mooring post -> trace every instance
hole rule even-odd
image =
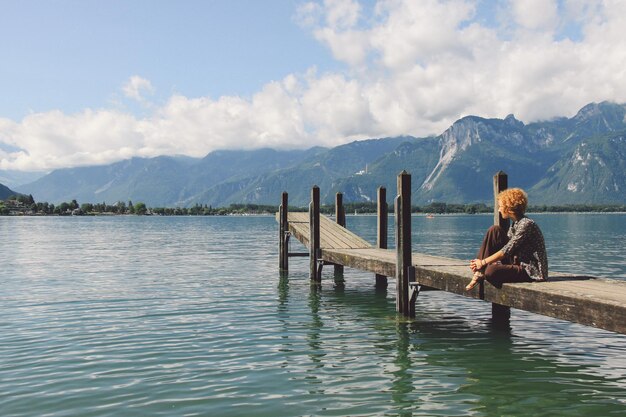
[[[345,210],[343,206],[343,194],[337,191],[335,198],[335,215],[336,223],[344,227],[346,226]],[[344,271],[344,266],[336,264],[334,267],[334,272],[335,276],[343,275]]]
[[[493,181],[494,203],[494,225],[498,225],[507,231],[509,227],[509,220],[503,218],[499,212],[498,201],[497,197],[500,192],[506,190],[508,187],[508,177],[506,173],[502,171],[500,171],[494,175]]]
[[[499,226],[508,231],[509,224],[509,220],[502,217],[499,212],[498,207],[498,194],[508,188],[508,175],[502,171],[500,171],[494,175],[493,180],[494,202],[494,224]],[[492,303],[492,323],[497,327],[509,328],[510,324],[510,307],[495,303]]]
[[[377,248],[383,249],[387,249],[388,245],[388,208],[386,198],[386,188],[381,186],[377,191]],[[388,284],[387,276],[376,273],[376,288],[387,288]]]
[[[409,301],[409,287],[410,273],[409,268],[412,268],[411,227],[411,176],[406,171],[402,171],[397,178],[397,182],[398,194],[395,200],[396,230],[396,248],[397,252],[396,265],[396,280],[397,296],[396,300],[397,312],[405,316],[410,317],[411,313],[411,309]]]
[[[288,271],[288,241],[289,237],[288,218],[288,193],[283,191],[282,196],[281,204],[279,208],[279,271]]]
[[[311,196],[311,201],[309,206],[310,230],[309,254],[310,258],[310,279],[316,282],[321,282],[321,275],[319,270],[318,259],[320,247],[320,188],[316,185],[312,187]]]

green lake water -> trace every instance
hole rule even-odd
[[[347,269],[343,281],[334,279],[331,268],[326,269],[321,288],[309,285],[307,258],[291,258],[289,276],[278,275],[277,226],[273,217],[0,217],[0,416],[576,416],[626,415],[626,336],[513,310],[510,332],[495,331],[490,325],[490,304],[442,292],[424,292],[418,297],[416,319],[408,323],[396,317],[393,279],[386,291],[375,290],[373,274]],[[626,279],[626,214],[545,215],[531,215],[544,230],[551,269]],[[492,216],[440,216],[430,220],[420,216],[413,219],[413,242],[415,251],[471,259]],[[372,241],[376,239],[375,216],[348,216],[348,227]]]

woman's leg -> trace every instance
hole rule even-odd
[[[497,263],[491,264],[484,271],[485,279],[497,288],[501,288],[503,283],[526,282],[532,282],[532,280],[521,265],[511,265]]]
[[[508,238],[504,229],[497,225],[493,225],[487,230],[480,248],[477,254],[477,259],[484,259],[500,250],[508,242]],[[480,282],[484,279],[483,270],[475,272],[469,284],[464,288],[468,291],[472,289]]]
[[[487,231],[485,235],[481,246],[478,252],[477,257],[479,259],[484,259],[500,250],[508,242],[508,238],[506,233],[504,229],[497,225],[492,225]]]

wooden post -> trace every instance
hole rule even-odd
[[[498,194],[508,188],[508,175],[502,171],[500,171],[494,175],[493,180],[494,202],[494,224],[499,226],[506,230],[509,228],[509,220],[501,217],[498,208]],[[510,326],[510,307],[502,305],[496,303],[492,303],[492,322],[495,327],[508,329]]]
[[[311,196],[311,201],[309,206],[310,228],[310,245],[309,249],[310,263],[310,279],[317,282],[321,281],[321,276],[318,270],[318,257],[320,246],[320,188],[316,185],[312,187]]]
[[[508,178],[507,174],[502,171],[500,171],[494,175],[493,180],[494,204],[494,225],[498,225],[507,230],[509,226],[509,220],[502,217],[499,212],[498,207],[499,209],[498,199],[497,197],[500,192],[506,190],[508,187]]]
[[[388,245],[388,210],[386,198],[386,188],[381,186],[377,191],[377,248],[383,249],[387,249]],[[387,277],[384,275],[376,274],[376,288],[386,288],[388,285]]]
[[[335,213],[336,223],[344,227],[346,226],[345,210],[343,206],[343,197],[342,193],[338,192],[335,197]],[[344,266],[335,264],[334,267],[334,272],[335,276],[343,275],[344,271]]]
[[[397,252],[396,265],[396,281],[397,295],[396,302],[397,312],[405,316],[410,316],[409,295],[409,269],[412,265],[411,236],[411,176],[406,171],[402,171],[397,178],[398,195],[395,200],[396,228],[396,248]]]
[[[336,223],[344,227],[346,226],[346,217],[345,210],[343,206],[343,194],[339,192],[337,193],[336,194],[335,205],[335,209]]]
[[[287,234],[289,230],[288,227],[288,193],[283,191],[281,204],[279,208],[279,271],[288,271],[288,245]]]

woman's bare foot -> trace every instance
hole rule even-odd
[[[484,274],[479,271],[475,271],[472,279],[469,284],[465,287],[466,291],[469,291],[473,289],[476,285],[484,280]]]

